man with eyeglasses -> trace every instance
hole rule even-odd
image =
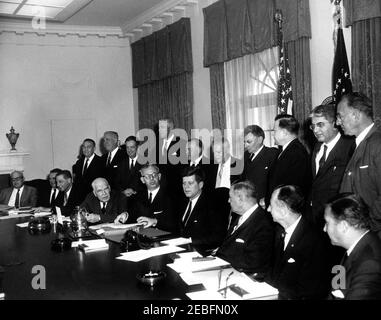
[[[118,215],[122,213],[126,215],[126,222],[128,218],[127,207],[127,199],[124,195],[119,192],[112,190],[107,180],[103,178],[96,178],[91,184],[93,191],[92,193],[88,194],[86,198],[80,207],[85,209],[89,213],[86,217],[88,221],[93,223],[98,222],[105,223],[109,222],[113,222]]]
[[[143,223],[145,228],[152,227],[176,233],[177,231],[177,221],[174,215],[173,200],[165,187],[161,185],[161,174],[158,167],[152,164],[147,164],[142,167],[140,171],[142,182],[145,186],[144,190],[139,191],[130,203],[129,213],[131,222]],[[115,220],[116,223],[125,223],[129,216],[128,214],[124,213],[118,216]]]
[[[324,206],[328,200],[338,194],[343,175],[347,164],[354,151],[355,145],[354,139],[350,137],[342,136],[335,124],[335,105],[331,104],[317,106],[313,109],[310,115],[311,121],[310,129],[312,130],[317,141],[312,154],[312,178],[313,176],[311,191],[309,197],[309,203],[311,206],[311,222],[321,230],[323,229],[325,223],[324,216]]]
[[[359,93],[352,93],[343,96],[338,105],[337,116],[337,124],[341,126],[345,134],[355,136],[356,148],[353,155],[346,168],[340,190],[340,192],[351,192],[361,196],[370,209],[371,225],[373,231],[381,231],[381,131],[374,125],[373,116],[373,108],[372,103],[369,98]]]
[[[26,207],[28,206],[35,207],[37,203],[37,190],[33,187],[25,185],[24,184],[25,179],[23,173],[20,171],[13,171],[10,175],[11,182],[13,187],[2,189],[0,192],[0,204],[8,205],[17,209],[21,207]]]

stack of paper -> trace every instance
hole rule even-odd
[[[168,240],[161,241],[162,244],[169,245],[177,246],[184,245],[192,243],[192,242],[191,238],[186,238],[178,237],[180,238],[176,238]]]
[[[144,260],[152,257],[161,255],[166,254],[183,251],[185,250],[184,248],[173,246],[160,246],[162,247],[157,247],[146,250],[142,249],[123,253],[118,257],[116,259],[129,261],[136,262]]]
[[[175,271],[179,273],[194,272],[198,271],[214,269],[225,266],[230,264],[226,261],[217,257],[205,257],[204,259],[196,260],[193,258],[201,256],[197,253],[191,252],[189,256],[176,259],[173,263],[166,265],[171,268]]]
[[[105,239],[94,239],[96,240],[92,240],[80,241],[72,242],[72,247],[77,247],[82,250],[82,251],[87,252],[102,250],[107,249],[109,248],[109,244],[107,243]]]

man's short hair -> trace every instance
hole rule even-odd
[[[62,169],[58,168],[53,168],[55,169],[50,170],[49,174],[52,173],[56,173],[58,175],[61,171],[62,173]]]
[[[110,189],[110,185],[109,183],[105,178],[99,177],[95,179],[94,179],[91,184],[93,191],[95,191],[95,187],[96,183],[101,181],[104,182]]]
[[[350,93],[343,95],[341,101],[346,101],[348,106],[359,111],[364,114],[369,118],[373,119],[373,111],[372,102],[368,97],[361,93],[357,92],[352,92],[354,93]]]
[[[336,108],[334,104],[328,104],[324,105],[320,105],[315,107],[311,112],[310,117],[314,116],[317,117],[323,117],[327,119],[328,121],[333,122],[336,120]]]
[[[22,171],[15,170],[10,173],[10,176],[11,178],[13,174],[18,173],[22,179],[23,177],[24,179],[24,175]]]
[[[279,128],[285,129],[286,130],[290,133],[296,135],[298,135],[299,131],[299,127],[300,127],[299,123],[296,118],[291,115],[285,114],[280,114],[275,117],[275,121],[279,120]]]
[[[244,136],[245,136],[250,133],[257,137],[263,137],[261,138],[265,139],[265,134],[263,130],[260,126],[256,125],[249,125],[245,127],[244,132]]]
[[[133,135],[129,136],[128,136],[125,141],[125,144],[130,141],[134,141],[137,146],[138,144],[138,140],[137,142],[136,136],[131,136]]]
[[[88,142],[92,143],[94,148],[96,147],[96,143],[93,139],[87,138],[85,139],[84,139],[83,143]]]
[[[328,201],[325,207],[330,207],[333,218],[338,221],[345,221],[351,226],[357,229],[361,230],[365,229],[366,230],[370,229],[371,225],[371,221],[368,208],[364,201],[359,196],[352,193],[341,193]]]
[[[104,132],[104,135],[106,135],[106,134],[111,136],[116,140],[120,139],[119,138],[118,133],[114,131],[108,131]]]
[[[302,191],[299,187],[292,185],[283,185],[285,186],[280,186],[275,189],[274,192],[279,189],[277,196],[277,200],[280,201],[286,205],[289,210],[296,214],[302,214],[305,208],[305,203]]]
[[[205,174],[203,170],[198,167],[187,167],[183,169],[182,174],[182,178],[192,176],[194,175],[197,182],[197,183],[204,182],[205,180]]]
[[[65,178],[63,179],[70,179],[68,178],[72,179],[72,175],[70,171],[68,170],[63,170],[57,174],[58,175],[56,176],[61,175]]]
[[[245,194],[246,198],[254,199],[257,200],[258,198],[257,189],[255,185],[250,181],[247,180],[245,181],[238,182],[232,185],[231,188],[234,192],[239,191],[243,191]]]
[[[139,171],[140,171],[141,175],[143,175],[143,171],[148,169],[150,168],[155,169],[153,170],[157,173],[160,173],[160,170],[158,166],[154,164],[150,163],[146,163],[148,164],[143,165]]]
[[[190,138],[188,141],[189,143],[193,141],[195,141],[197,143],[200,150],[200,155],[202,154],[203,150],[203,143],[201,139],[195,138]]]

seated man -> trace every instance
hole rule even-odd
[[[232,266],[238,270],[252,274],[257,279],[262,280],[264,276],[269,270],[273,245],[274,227],[269,214],[260,207],[257,202],[257,196],[255,187],[250,181],[244,181],[232,185],[229,193],[231,210],[240,216],[239,219],[232,220],[228,232],[227,236],[216,252],[217,256],[231,263]]]
[[[355,194],[340,194],[326,205],[325,213],[325,217],[326,224],[324,229],[328,234],[333,245],[340,246],[347,250],[345,255],[341,263],[343,270],[339,270],[337,277],[344,273],[345,281],[336,281],[333,278],[332,285],[338,285],[332,288],[332,296],[339,298],[343,298],[346,300],[358,300],[381,299],[381,241],[375,232],[370,231],[371,225],[371,220],[368,208],[360,197]]]
[[[302,193],[298,187],[289,185],[276,188],[273,193],[270,201],[270,205],[268,209],[271,213],[273,220],[279,224],[275,239],[274,252],[271,271],[266,281],[268,282],[279,290],[279,299],[322,299],[327,296],[329,289],[330,273],[328,259],[328,250],[322,232],[316,230],[306,217],[302,215],[305,209],[305,204]]]
[[[144,228],[152,227],[156,227],[163,230],[177,233],[177,221],[174,216],[173,203],[171,196],[167,193],[165,188],[160,185],[161,175],[157,166],[148,164],[141,168],[140,172],[141,176],[141,180],[145,185],[145,190],[139,191],[135,197],[130,210],[131,221],[135,220],[139,223],[144,223]],[[121,214],[116,220],[116,222],[126,222],[129,214]]]
[[[37,203],[37,191],[34,187],[23,185],[25,180],[22,171],[13,171],[10,175],[12,187],[3,189],[0,192],[0,204],[4,204],[15,208],[31,206],[31,207],[35,207]]]
[[[63,195],[59,195],[60,191],[58,190],[56,182],[56,178],[57,174],[61,172],[63,170],[56,168],[50,171],[47,178],[49,182],[49,187],[47,188],[42,189],[38,196],[39,196],[39,200],[41,208],[50,208],[55,206],[56,201],[62,197],[63,197]]]
[[[79,198],[80,194],[76,186],[73,186],[72,176],[69,170],[64,170],[57,174],[56,178],[57,186],[61,193],[59,197],[56,201],[55,205],[59,207],[61,210],[62,215],[69,216],[71,215],[75,207],[81,203]]]
[[[102,178],[96,178],[92,183],[93,192],[89,193],[80,207],[85,209],[89,214],[87,218],[89,222],[96,222],[100,221],[102,223],[113,222],[118,215],[123,213],[127,213],[127,198],[122,194],[111,189],[109,184],[106,179]]]

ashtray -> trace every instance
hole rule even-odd
[[[49,233],[51,229],[51,225],[49,219],[45,217],[41,217],[39,218],[35,218],[30,221],[28,225],[28,229],[29,233],[33,234],[48,233]]]
[[[67,238],[57,238],[51,242],[51,249],[55,251],[60,252],[67,250],[71,248],[71,240]]]
[[[137,275],[137,279],[144,284],[149,286],[152,287],[163,280],[166,276],[166,273],[161,271],[159,272],[153,272],[151,271],[147,273],[141,273]]]

